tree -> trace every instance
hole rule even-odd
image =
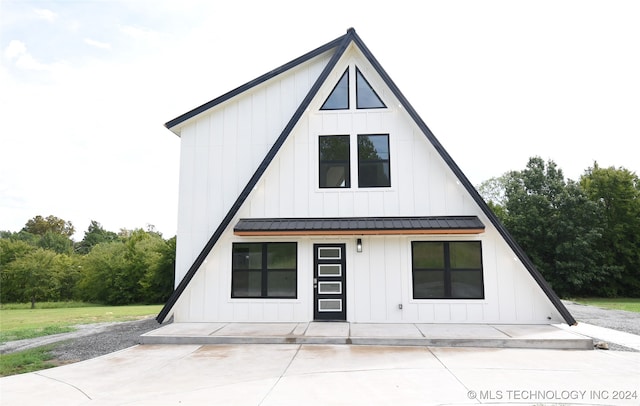
[[[19,238],[29,242],[35,246],[61,253],[71,254],[73,250],[73,242],[71,238],[75,231],[72,223],[51,215],[45,218],[38,215],[32,219],[28,220],[22,230],[12,238]]]
[[[31,301],[31,308],[34,308],[37,300],[56,300],[58,283],[53,270],[54,261],[57,254],[52,251],[39,248],[13,261],[3,268],[2,273],[2,300],[5,302],[16,302]]]
[[[541,158],[535,157],[529,160],[526,168],[522,171],[514,171],[510,172],[505,194],[507,200],[505,206],[506,212],[505,225],[512,234],[543,273],[549,273],[553,262],[555,247],[555,227],[557,212],[557,203],[556,198],[565,187],[565,181],[562,173],[553,162],[549,162],[548,167]]]
[[[82,276],[81,271],[82,267],[81,262],[82,257],[75,255],[58,254],[54,259],[53,266],[54,275],[57,281],[57,295],[55,300],[62,300],[66,301],[78,299],[79,293],[77,287],[78,283]]]
[[[14,233],[10,232],[4,232],[2,239],[8,239],[14,241],[22,241],[34,247],[39,247],[41,237],[22,230]]]
[[[128,304],[131,298],[122,291],[122,279],[126,278],[127,268],[127,262],[125,258],[125,250],[124,242],[120,241],[112,241],[114,242],[99,243],[85,256],[82,262],[82,275],[78,284],[79,294],[82,299],[89,302],[102,303],[111,305]]]
[[[481,183],[478,187],[478,192],[497,217],[504,222],[506,215],[505,206],[506,202],[506,198],[505,194],[506,186],[509,181],[510,173],[506,173],[501,176],[491,178]]]
[[[15,240],[7,238],[2,238],[0,241],[0,269],[13,261],[26,255],[36,249],[31,245],[24,241],[20,240]]]
[[[593,167],[587,169],[580,179],[580,184],[589,199],[600,207],[604,221],[603,236],[598,245],[597,250],[603,255],[603,265],[618,271],[614,276],[602,282],[601,289],[608,296],[621,295],[640,297],[640,180],[636,174],[626,169],[613,167],[601,168],[595,161]]]
[[[35,250],[33,246],[24,241],[18,240],[14,240],[7,238],[2,238],[0,241],[0,302],[4,303],[12,301],[15,301],[19,293],[18,291],[19,287],[14,284],[15,277],[14,273],[9,269],[9,265],[15,261],[24,257]]]
[[[21,230],[33,234],[43,236],[48,232],[50,232],[63,235],[69,238],[75,233],[75,229],[71,222],[64,220],[52,215],[50,215],[45,218],[37,214],[33,219],[28,220],[25,227]]]
[[[596,248],[602,239],[604,225],[600,208],[593,202],[589,200],[584,192],[576,182],[568,181],[565,191],[558,203],[558,214],[556,228],[557,237],[554,262],[555,284],[558,290],[566,295],[588,295],[592,294],[603,295],[598,287],[605,281],[615,275],[619,269],[606,266],[602,260],[602,253]]]
[[[173,291],[175,274],[176,242],[176,236],[158,245],[156,249],[159,251],[160,256],[155,265],[148,268],[141,282],[143,289],[144,299],[146,303],[165,303]]]
[[[118,236],[116,233],[109,231],[105,230],[100,223],[92,219],[88,228],[85,232],[83,240],[78,243],[76,247],[76,252],[82,254],[86,254],[96,245],[100,243],[113,241],[117,240]]]
[[[43,235],[41,236],[38,242],[38,246],[45,249],[51,250],[57,253],[62,254],[71,254],[73,251],[73,241],[68,237],[62,234],[57,233],[52,231],[48,231]]]
[[[160,233],[139,229],[128,232],[129,237],[122,237],[115,241],[99,243],[85,256],[82,265],[82,278],[79,284],[81,295],[84,300],[114,305],[119,305],[137,303],[157,303],[166,300],[172,289],[175,258],[175,238],[166,243]]]
[[[563,174],[553,161],[544,162],[540,157],[532,157],[523,171],[514,171],[509,174],[505,190],[505,225],[549,283],[559,295],[564,296],[575,294],[590,288],[592,284],[606,279],[611,270],[603,266],[596,248],[602,234],[602,225],[597,221],[600,216],[599,208],[585,196],[579,185],[572,181],[565,181]]]

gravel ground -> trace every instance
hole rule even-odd
[[[0,346],[0,353],[6,353],[18,351],[53,343],[57,343],[53,351],[56,363],[63,364],[81,361],[124,349],[139,344],[139,336],[160,326],[154,318],[149,318],[136,321],[116,323],[107,323],[79,326],[79,330],[75,332],[40,338],[6,343]],[[640,314],[631,312],[615,310],[607,310],[592,306],[581,305],[570,301],[564,301],[565,305],[577,321],[630,333],[640,335]],[[636,351],[613,343],[608,343],[610,350],[619,351]]]
[[[59,363],[67,363],[85,360],[133,346],[139,344],[139,336],[149,331],[156,329],[162,326],[153,318],[146,318],[140,320],[123,322],[84,324],[76,326],[77,330],[72,332],[15,341],[6,342],[0,345],[0,354],[3,354],[26,350],[51,344],[55,345],[52,352]]]
[[[94,334],[67,340],[56,346],[52,353],[57,360],[61,363],[67,363],[81,361],[121,350],[136,345],[140,343],[139,336],[149,331],[159,328],[160,324],[153,318],[150,318],[131,322],[114,323],[103,330]]]
[[[577,321],[598,326],[626,332],[640,336],[640,313],[618,310],[613,310],[600,308],[576,303],[568,301],[562,301]]]
[[[633,334],[640,335],[640,313],[618,310],[605,309],[593,306],[584,305],[569,301],[562,301],[569,311],[579,323],[581,322],[601,327],[608,328]],[[623,351],[629,351],[636,352],[636,350],[618,345],[613,343],[607,343],[610,350]],[[595,342],[600,338],[594,337]]]

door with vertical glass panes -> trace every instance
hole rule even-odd
[[[342,321],[346,320],[346,286],[345,288],[346,277],[345,244],[314,244],[314,320],[333,320]]]

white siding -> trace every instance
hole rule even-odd
[[[185,123],[180,128],[181,146],[178,229],[177,233],[176,284],[180,281],[230,208],[294,113],[329,59],[323,54],[310,62],[221,104]]]
[[[353,50],[347,52],[267,169],[176,305],[174,313],[177,321],[310,321],[313,317],[313,244],[320,242],[343,242],[347,248],[347,317],[350,322],[547,323],[561,321],[561,317],[529,274],[434,148],[365,61]],[[322,66],[316,63],[222,105],[183,129],[182,137],[178,281],[203,246],[249,179],[307,91]],[[354,245],[356,237],[234,237],[232,230],[239,218],[261,217],[430,216],[437,215],[476,215],[487,227],[483,234],[468,236],[362,236],[364,251],[356,254]],[[482,241],[485,297],[481,300],[416,300],[412,299],[411,244],[413,240],[478,240]],[[298,241],[298,298],[286,300],[231,299],[231,244],[240,241]],[[356,63],[389,108],[380,110],[321,112],[319,108],[348,64]],[[318,185],[318,136],[348,133],[351,137],[352,188],[340,190],[320,189]],[[391,188],[357,188],[357,134],[390,134]]]

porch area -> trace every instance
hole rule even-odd
[[[332,322],[274,323],[247,323],[171,323],[140,336],[141,344],[288,344],[364,345],[406,346],[457,347],[552,349],[585,350],[593,350],[593,339],[554,325],[455,324],[418,324],[410,323],[396,324]]]

